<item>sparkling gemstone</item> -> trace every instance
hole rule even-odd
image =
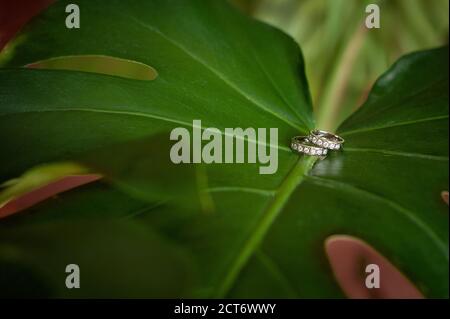
[[[323,151],[323,155],[327,155],[328,151],[329,150],[324,149]]]
[[[316,153],[318,154],[316,155],[322,155],[322,150],[320,149],[318,149]]]
[[[310,151],[311,155],[315,155],[316,154],[316,150],[315,149],[311,149],[311,153]]]
[[[317,142],[318,145],[322,145],[323,141],[319,139]]]
[[[313,143],[316,143],[317,142],[317,138],[315,137],[313,137],[312,140]]]
[[[324,142],[323,145],[324,147],[328,147],[329,145],[329,143],[328,142]]]
[[[303,150],[303,146],[299,145],[298,147],[298,151],[302,152]]]
[[[340,145],[338,144],[336,144],[335,147],[336,150],[340,149]]]
[[[309,154],[309,148],[307,147],[306,146],[303,150],[305,154]]]
[[[296,144],[292,144],[291,147],[292,149],[296,150],[297,148]]]

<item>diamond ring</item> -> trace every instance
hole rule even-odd
[[[321,147],[332,150],[339,150],[344,142],[345,142],[345,140],[339,136],[326,131],[320,130],[311,130],[309,137],[308,135],[308,140],[312,143]]]
[[[327,149],[320,147],[316,146],[310,142],[310,140],[305,136],[297,136],[293,138],[292,139],[291,144],[291,148],[295,151],[306,154],[306,155],[323,156],[327,155],[328,151]]]

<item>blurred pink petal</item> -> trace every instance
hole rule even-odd
[[[31,18],[39,13],[56,0],[5,0],[0,2],[0,51],[4,46]]]
[[[347,297],[358,299],[420,299],[425,297],[421,293],[399,270],[377,251],[368,244],[357,238],[345,235],[334,235],[327,238],[325,242],[325,250],[330,262],[335,277]],[[370,264],[374,264],[378,266],[380,270],[380,288],[366,288],[366,278],[369,274],[365,272],[366,266]]]
[[[0,219],[6,217],[30,207],[38,203],[56,195],[57,194],[100,179],[101,175],[78,175],[74,176],[68,176],[27,193],[6,203],[4,206],[0,207]]]

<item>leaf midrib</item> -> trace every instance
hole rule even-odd
[[[293,168],[287,175],[277,189],[273,198],[261,216],[254,229],[250,231],[250,235],[242,245],[240,250],[236,255],[225,273],[221,282],[212,294],[212,298],[225,298],[232,287],[241,271],[255,252],[257,248],[264,238],[266,234],[288,201],[291,195],[302,181],[311,169],[317,158],[313,157],[307,157],[303,156],[298,161]]]

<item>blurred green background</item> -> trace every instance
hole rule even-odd
[[[316,111],[316,117],[319,127],[326,129],[333,129],[358,107],[362,104],[375,80],[402,55],[414,51],[448,44],[449,6],[448,0],[283,0],[231,0],[240,8],[256,18],[279,28],[293,37],[301,46],[306,62],[306,70]],[[374,3],[380,7],[381,29],[365,29],[366,5]]]

